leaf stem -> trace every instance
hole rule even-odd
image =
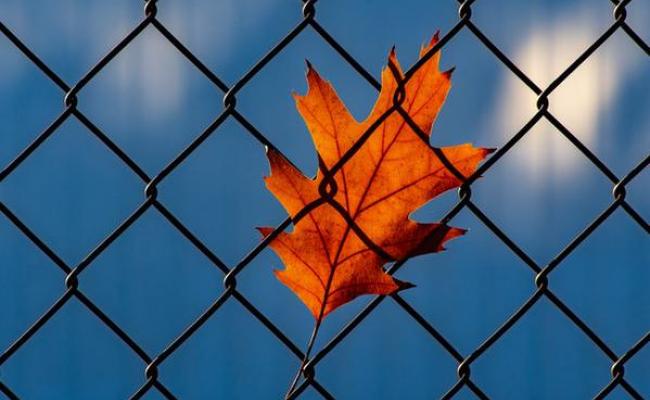
[[[308,361],[322,322],[324,316],[329,294],[338,262],[339,261],[344,244],[352,228],[348,225],[345,230],[335,256],[334,260],[331,264],[331,270],[326,284],[324,289],[323,300],[310,338],[307,346],[303,360],[300,367],[285,396],[285,400],[291,399],[294,390],[297,385],[304,368]]]
[[[319,331],[322,320],[322,317],[315,321],[315,324],[306,348],[304,356],[300,366],[285,396],[285,400],[291,399],[294,391],[299,381],[301,375],[305,366],[309,360],[310,354],[312,350]]]

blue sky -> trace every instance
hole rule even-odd
[[[223,95],[153,29],[149,28],[79,93],[79,109],[153,177],[220,114]],[[76,265],[143,201],[143,183],[75,119],[70,119],[0,186],[0,199],[69,265]],[[223,275],[154,210],[149,210],[79,276],[79,288],[154,357],[221,294]],[[473,187],[473,201],[540,265],[545,265],[612,202],[611,183],[551,125],[543,121]],[[254,226],[278,225],[287,215],[262,184],[268,169],[263,146],[231,118],[159,186],[159,199],[226,264],[232,267],[260,241]],[[418,285],[402,295],[465,355],[469,354],[535,291],[532,272],[466,209],[452,223],[471,232],[449,245],[447,252],[410,260],[397,276]],[[129,397],[143,382],[144,364],[86,308],[73,299],[0,368],[0,379],[24,399],[112,399]],[[650,145],[650,67],[647,56],[622,32],[618,32],[552,94],[550,111],[621,177],[647,156]],[[619,209],[550,275],[550,288],[619,355],[650,330],[650,244],[647,233]],[[472,379],[492,398],[591,398],[608,382],[611,363],[549,300],[542,299],[520,322],[472,365]],[[318,366],[318,380],[338,398],[395,398],[407,392],[412,399],[439,397],[455,383],[456,362],[392,301],[386,301]],[[179,398],[279,398],[299,363],[269,331],[234,301],[229,301],[190,339],[160,366],[161,381]],[[356,118],[364,118],[377,93],[312,30],[307,29],[237,95],[237,109],[308,175],[316,170],[316,158],[309,136],[292,102],[291,91],[305,92],[305,58],[332,82]],[[539,85],[546,86],[613,22],[610,1],[530,1],[476,1],[471,20]],[[451,93],[432,133],[433,145],[467,143],[500,148],[535,112],[535,96],[466,30],[443,49],[442,67],[456,67]],[[220,78],[232,85],[301,19],[300,3],[286,0],[160,1],[158,18]],[[131,1],[4,1],[0,3],[0,19],[71,86],[141,20],[142,3]],[[439,28],[444,35],[458,20],[455,1],[320,1],[316,19],[371,73],[377,77],[393,44],[403,65],[413,64],[420,46]],[[64,274],[4,217],[0,221],[0,348],[6,349],[64,292]],[[63,110],[63,93],[2,36],[0,46],[0,165],[5,166]],[[266,249],[238,277],[238,289],[299,346],[305,346],[313,319],[299,301],[271,273],[282,264]],[[363,297],[333,313],[324,324],[317,347],[322,346],[371,299]],[[626,367],[626,379],[650,398],[650,349],[644,349]],[[650,216],[650,175],[646,170],[629,184],[627,199],[647,221]],[[628,7],[628,22],[648,42],[650,38],[650,4],[637,0]],[[417,212],[416,220],[435,221],[452,207],[458,195],[449,192]],[[628,398],[619,388],[611,398]],[[458,398],[474,398],[465,388]],[[147,398],[162,398],[153,390]],[[304,398],[319,398],[308,390]]]

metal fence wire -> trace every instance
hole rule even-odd
[[[321,188],[321,198],[308,206],[293,219],[288,218],[236,265],[231,268],[225,264],[173,214],[157,198],[157,186],[207,139],[227,118],[233,118],[263,145],[277,149],[236,107],[237,93],[293,40],[305,30],[312,29],[373,87],[379,91],[380,83],[316,20],[316,0],[303,1],[301,21],[231,87],[226,84],[207,67],[157,19],[157,0],[147,0],[144,5],[144,19],[77,82],[71,85],[63,80],[0,21],[0,32],[64,93],[64,111],[11,162],[0,171],[0,182],[7,178],[49,138],[69,118],[77,119],[87,130],[136,174],[143,183],[145,198],[141,205],[77,265],[68,265],[4,204],[0,201],[0,212],[15,226],[65,274],[65,289],[57,301],[0,355],[0,367],[6,362],[68,302],[74,298],[98,318],[143,361],[145,378],[140,388],[130,398],[139,399],[152,389],[169,399],[177,398],[158,377],[158,367],[228,301],[238,302],[277,338],[299,362],[305,355],[284,333],[237,290],[237,276],[278,234],[319,205],[335,203],[333,177],[373,133],[378,124],[374,124],[325,176]],[[426,61],[450,42],[461,30],[467,30],[537,96],[537,111],[532,118],[470,176],[464,177],[438,150],[437,154],[448,169],[464,182],[458,192],[459,198],[455,206],[442,218],[441,223],[448,223],[463,209],[467,209],[531,270],[536,289],[524,303],[470,354],[463,355],[429,322],[398,294],[376,297],[321,349],[309,359],[302,371],[304,379],[289,397],[298,398],[309,385],[325,399],[335,398],[316,378],[317,365],[360,324],[383,301],[393,301],[446,350],[457,363],[457,382],[443,395],[445,399],[452,398],[465,386],[480,399],[490,398],[471,378],[471,366],[544,296],[589,338],[593,345],[611,360],[611,379],[594,398],[602,399],[619,386],[634,399],[644,398],[625,378],[625,364],[650,342],[650,331],[625,353],[617,354],[549,288],[549,274],[609,217],[619,208],[649,234],[650,225],[626,200],[626,186],[650,164],[650,154],[623,177],[617,176],[549,111],[549,96],[586,60],[618,30],[622,30],[646,55],[650,55],[650,47],[626,22],[628,0],[613,0],[613,22],[578,58],[545,88],[541,88],[517,67],[472,21],[472,5],[476,0],[459,1],[458,21],[420,61],[400,77],[394,65],[389,65],[399,84],[394,97],[394,105],[379,118],[384,119],[393,113],[399,113],[415,132],[428,143],[427,137],[409,117],[402,107],[405,84]],[[224,94],[222,111],[207,128],[155,176],[151,177],[102,131],[77,108],[77,94],[145,29],[154,29],[166,39]],[[149,209],[154,209],[174,227],[224,274],[224,290],[203,314],[190,325],[158,355],[148,354],[119,326],[86,296],[78,286],[78,279],[81,273],[92,265],[93,261]],[[533,126],[543,119],[549,122],[583,154],[612,184],[613,201],[547,265],[540,265],[527,254],[490,219],[472,200],[471,188],[478,176],[484,175],[529,132]],[[19,399],[18,395],[0,380],[0,392],[10,399]],[[404,266],[408,258],[393,263],[386,272],[392,274]],[[378,247],[367,242],[372,249]]]

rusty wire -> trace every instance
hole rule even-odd
[[[28,329],[0,354],[0,367],[6,362],[69,301],[76,298],[142,360],[145,379],[130,399],[139,399],[152,389],[169,399],[177,398],[158,377],[158,367],[207,321],[227,301],[237,301],[277,338],[300,361],[305,355],[287,336],[237,289],[237,275],[281,232],[319,206],[331,206],[340,212],[358,236],[372,249],[382,254],[381,248],[369,239],[334,198],[337,189],[333,177],[373,133],[382,120],[394,113],[401,115],[412,130],[428,144],[428,137],[409,117],[402,107],[405,84],[425,61],[447,45],[461,30],[467,30],[537,96],[537,113],[470,176],[461,175],[438,149],[432,148],[446,168],[463,182],[458,192],[459,200],[439,222],[447,224],[463,209],[467,209],[531,270],[536,288],[525,302],[470,354],[463,355],[428,321],[399,294],[375,297],[305,364],[302,373],[304,379],[289,396],[297,399],[309,385],[325,399],[335,398],[316,378],[317,365],[367,317],[380,303],[389,298],[416,321],[457,363],[457,381],[441,398],[450,399],[465,386],[482,400],[490,397],[471,378],[471,365],[509,330],[544,296],[571,321],[611,362],[611,379],[594,398],[602,399],[619,386],[635,399],[644,398],[625,378],[624,365],[650,342],[650,331],[625,353],[617,354],[549,288],[549,274],[612,214],[620,208],[646,232],[650,233],[648,222],[626,201],[627,185],[650,164],[650,154],[623,177],[616,175],[549,111],[549,96],[585,61],[617,31],[622,30],[646,55],[650,55],[650,47],[626,22],[628,0],[613,0],[613,22],[584,52],[545,88],[541,88],[513,63],[471,20],[473,0],[459,0],[458,21],[423,58],[400,77],[394,65],[388,64],[398,82],[393,106],[378,119],[324,176],[319,192],[322,196],[292,218],[288,218],[233,267],[229,267],[158,200],[157,186],[229,118],[233,118],[261,144],[280,151],[251,123],[237,109],[237,93],[304,30],[312,29],[375,89],[380,90],[380,84],[316,19],[316,0],[302,1],[302,20],[266,54],[261,58],[233,85],[228,86],[170,32],[157,18],[157,0],[145,1],[143,19],[78,81],[70,86],[0,21],[0,32],[62,91],[65,108],[53,122],[11,162],[0,171],[0,184],[44,143],[68,118],[74,118],[139,177],[143,184],[144,200],[129,216],[78,264],[68,265],[0,200],[0,212],[63,272],[66,290]],[[223,109],[210,125],[156,175],[151,177],[100,129],[77,108],[77,94],[145,29],[155,29],[204,75],[223,96]],[[205,311],[159,354],[149,355],[119,326],[82,292],[78,285],[79,276],[107,248],[149,209],[154,209],[185,237],[200,252],[224,274],[224,290]],[[471,188],[478,176],[485,176],[496,162],[508,152],[542,119],[547,120],[611,182],[613,201],[547,265],[538,264],[492,221],[472,200]],[[5,383],[0,380],[0,392],[12,400],[20,397]],[[386,272],[394,274],[408,261],[408,257],[393,263]]]

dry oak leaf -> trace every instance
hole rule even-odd
[[[413,285],[400,281],[385,273],[383,266],[388,262],[410,256],[441,251],[445,241],[464,234],[464,230],[433,223],[416,223],[408,215],[444,191],[460,186],[461,182],[443,165],[430,146],[419,137],[397,112],[393,113],[381,123],[359,150],[334,176],[338,189],[334,197],[368,238],[392,258],[384,259],[360,238],[336,209],[327,203],[312,210],[296,223],[292,232],[281,232],[269,244],[287,268],[274,271],[279,280],[291,289],[305,304],[318,321],[341,305],[360,295],[369,294],[387,295]],[[307,74],[308,90],[305,96],[294,94],[298,109],[305,122],[314,142],[322,165],[315,179],[306,177],[276,150],[267,151],[272,173],[265,179],[267,187],[293,218],[306,206],[320,197],[318,188],[323,178],[322,168],[331,169],[366,130],[392,105],[397,83],[392,72],[386,67],[382,72],[382,89],[372,111],[363,123],[356,121],[342,102],[329,82],[323,80],[310,65]],[[423,132],[429,133],[450,88],[450,72],[439,72],[439,51],[414,73],[405,88],[406,97],[402,107]],[[448,160],[465,176],[471,175],[490,150],[463,144],[440,149]],[[428,45],[422,47],[420,57],[436,43],[437,36]],[[258,229],[266,237],[274,230],[267,227]],[[392,62],[399,67],[394,50],[388,56]]]

